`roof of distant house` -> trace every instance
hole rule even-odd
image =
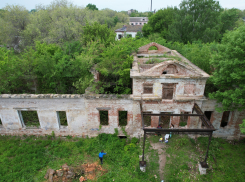
[[[114,31],[117,32],[135,32],[142,31],[142,27],[144,26],[141,25],[125,25],[121,28]]]
[[[148,17],[130,17],[129,20],[130,18],[130,22],[148,22]]]

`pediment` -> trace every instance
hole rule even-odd
[[[195,70],[188,67],[184,64],[182,64],[177,61],[173,60],[174,61],[167,61],[157,64],[146,70],[141,72],[140,75],[143,76],[166,76],[170,75],[179,76],[193,76],[199,77],[203,76]]]

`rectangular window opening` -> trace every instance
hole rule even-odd
[[[59,123],[61,126],[68,126],[66,114],[66,111],[57,111],[57,115]]]
[[[40,126],[40,124],[38,116],[37,111],[19,111],[19,114],[22,121],[22,125],[28,128],[29,127],[39,128]]]
[[[144,118],[144,127],[148,127],[151,126],[151,116],[145,115],[147,116],[143,116]],[[146,113],[152,113],[150,112],[143,112]]]
[[[186,126],[188,121],[189,116],[180,116],[180,121],[179,126]],[[189,112],[181,112],[181,114],[189,114]]]
[[[144,84],[143,87],[143,93],[146,94],[152,94],[153,92],[153,84]]]
[[[119,126],[126,126],[127,124],[127,111],[119,111]]]
[[[161,84],[163,85],[162,90],[162,99],[170,100],[174,99],[173,98],[174,84]]]
[[[230,112],[231,111],[226,111],[224,112],[223,113],[223,114],[220,127],[224,127],[228,125],[229,118]]]
[[[100,124],[103,125],[109,125],[108,120],[108,111],[99,111],[100,117]]]
[[[163,128],[168,129],[170,125],[170,119],[171,121],[170,116],[163,115],[159,117],[159,125]],[[162,115],[163,113],[166,114],[172,114],[168,112],[161,112]]]
[[[2,125],[2,121],[0,117],[0,128]]]
[[[204,114],[207,118],[209,121],[210,121],[213,111],[205,111]],[[203,122],[202,123],[202,127],[204,127],[205,126]]]

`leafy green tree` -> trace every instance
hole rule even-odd
[[[73,84],[75,87],[77,92],[81,94],[85,93],[86,88],[88,88],[94,81],[94,79],[92,74],[90,71],[91,69],[99,59],[101,52],[101,51],[105,49],[100,47],[104,45],[102,45],[98,42],[94,41],[93,42],[89,42],[84,48],[83,52],[75,58],[79,61],[80,65],[81,63],[80,70],[79,80],[78,80]]]
[[[218,91],[214,93],[210,94],[210,97],[217,100],[218,103],[222,103],[222,108],[219,108],[219,110],[232,110],[237,109],[241,110],[245,108],[245,73],[244,69],[245,61],[245,26],[241,26],[233,31],[227,32],[224,36],[221,44],[218,48],[218,53],[211,62],[215,69],[214,73],[213,71],[212,82],[218,87]]]
[[[171,32],[169,35],[168,40],[175,41],[180,41],[185,43],[200,40],[204,42],[211,42],[219,39],[220,35],[219,34],[219,16],[222,9],[221,8],[218,1],[210,0],[183,0],[180,6],[180,10],[176,14],[174,23],[169,26],[169,32]]]
[[[96,5],[89,3],[86,7],[91,10],[98,10],[98,7],[97,9]]]
[[[3,18],[5,11],[4,9],[0,9],[0,18]]]
[[[11,49],[12,50],[8,50],[5,48],[1,48],[0,46],[0,78],[1,76],[0,83],[0,92],[1,94],[6,93],[10,94],[11,93],[16,93],[16,94],[28,92],[30,91],[29,86],[31,85],[27,82],[30,81],[28,75],[31,75],[31,71],[29,69],[28,60],[24,59],[20,59],[22,58],[18,55],[15,55],[14,51]]]
[[[143,38],[143,33],[140,31],[138,31],[135,38],[138,39]]]
[[[42,93],[74,93],[76,88],[72,85],[79,79],[81,75],[81,68],[83,67],[81,61],[76,57],[81,53],[82,49],[79,42],[71,43],[66,44],[62,47],[52,44],[47,45],[46,43],[41,44],[40,42],[37,42],[35,48],[34,55],[35,73],[37,77],[38,81],[38,86],[39,86],[38,90]]]
[[[106,24],[102,25],[98,24],[100,23],[95,22],[92,24],[90,25],[87,21],[86,26],[83,27],[82,39],[81,37],[81,39],[83,44],[86,45],[92,41],[99,41],[105,45],[106,47],[108,46],[115,41],[116,33],[111,30],[108,28]]]
[[[239,124],[241,133],[245,134],[245,119],[244,119],[242,124]]]
[[[226,9],[221,13],[220,17],[221,21],[221,25],[220,34],[222,35],[224,34],[226,30],[233,30],[236,26],[236,22],[238,21],[239,17],[239,10],[234,8],[230,9]]]
[[[34,13],[38,11],[35,9],[31,9],[30,13]]]
[[[25,7],[16,5],[9,5],[4,8],[4,11],[1,11],[0,16],[0,24],[1,22],[0,31],[0,42],[1,42],[10,46],[14,47],[14,46],[19,44],[21,34],[26,28],[29,22],[29,15],[28,11]]]
[[[177,8],[168,7],[168,8],[158,10],[156,13],[149,18],[148,24],[144,25],[142,30],[144,35],[144,36],[148,36],[153,33],[160,33],[163,38],[167,38],[167,37],[169,33],[168,27],[173,23],[175,14],[178,12]]]
[[[101,93],[110,93],[127,94],[131,93],[131,87],[130,70],[132,66],[133,56],[129,55],[133,52],[136,52],[139,47],[148,43],[148,40],[142,39],[137,40],[129,38],[124,38],[119,41],[117,41],[112,44],[102,53],[102,57],[101,62],[96,65],[96,69],[100,74],[100,81],[92,84],[94,92]]]
[[[133,11],[130,15],[130,17],[148,17],[148,12],[138,12],[136,9],[134,13]]]
[[[116,25],[119,20],[117,15],[116,17],[115,15],[114,20],[114,24]]]

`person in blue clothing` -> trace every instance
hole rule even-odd
[[[102,150],[99,154],[99,158],[101,162],[102,165],[103,163],[103,156],[107,154],[103,152],[105,151]]]

